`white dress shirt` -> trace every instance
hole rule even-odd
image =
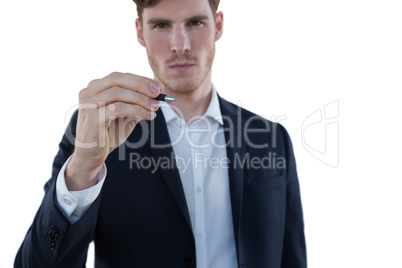
[[[188,124],[175,113],[171,106],[166,103],[161,102],[161,109],[164,115],[184,191],[191,220],[196,249],[196,258],[197,268],[205,268],[238,267],[236,253],[229,188],[228,165],[223,127],[223,121],[215,88],[213,88],[212,96],[208,109],[202,117],[192,119]],[[65,184],[64,172],[68,159],[58,175],[56,187],[57,200],[71,222],[75,222],[82,216],[99,194],[106,175],[106,169],[105,164],[100,175],[98,184],[86,190],[77,192],[69,192]]]

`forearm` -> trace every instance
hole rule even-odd
[[[59,151],[54,160],[53,165],[52,178],[45,184],[45,195],[37,212],[34,220],[17,254],[15,261],[15,267],[79,267],[83,266],[88,246],[92,239],[95,228],[99,205],[100,196],[99,195],[78,223],[71,224],[65,214],[58,205],[56,195],[56,180],[64,164],[74,150],[73,140],[75,135],[75,130],[77,113],[75,113],[65,134],[59,145]],[[57,235],[55,232],[57,227]]]
[[[291,141],[289,136],[285,129],[282,127],[283,131],[283,135],[285,135],[286,161],[287,168],[286,175],[286,217],[285,232],[283,253],[282,260],[282,268],[307,268],[306,246],[304,230],[304,223],[301,199],[299,182],[298,178],[295,158]]]

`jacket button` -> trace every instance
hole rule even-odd
[[[183,261],[183,263],[184,267],[188,267],[189,268],[193,267],[194,262],[192,258],[185,258]]]
[[[59,230],[58,230],[57,226],[52,225],[51,228],[48,233],[48,244],[51,249],[54,249],[57,238],[59,234]]]
[[[53,251],[55,248],[55,242],[52,242],[48,241],[49,248],[50,247]]]

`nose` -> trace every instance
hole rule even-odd
[[[185,28],[185,26],[178,26],[173,28],[173,31],[171,31],[171,46],[170,48],[173,53],[183,54],[189,52],[191,49],[190,42],[190,38]]]

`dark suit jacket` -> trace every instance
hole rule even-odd
[[[95,267],[195,267],[195,243],[191,227],[189,214],[178,170],[172,166],[159,169],[153,174],[150,169],[140,168],[130,163],[130,156],[135,153],[145,157],[152,157],[157,160],[171,158],[173,154],[171,146],[160,148],[154,145],[169,144],[169,137],[163,115],[159,110],[155,121],[144,121],[136,127],[126,142],[110,154],[106,161],[108,173],[100,195],[80,220],[73,224],[69,222],[59,207],[55,198],[55,180],[60,169],[67,159],[73,152],[74,146],[71,142],[76,132],[77,112],[73,117],[60,144],[60,149],[54,161],[52,177],[45,185],[45,196],[32,224],[16,256],[15,267],[84,267],[89,243],[94,239],[95,245]],[[227,144],[227,155],[230,160],[228,171],[235,238],[239,267],[258,268],[291,268],[306,267],[306,255],[302,209],[294,155],[290,139],[286,131],[281,125],[270,122],[219,97],[221,111],[224,118],[225,136]],[[142,146],[137,146],[140,142],[146,141]]]

